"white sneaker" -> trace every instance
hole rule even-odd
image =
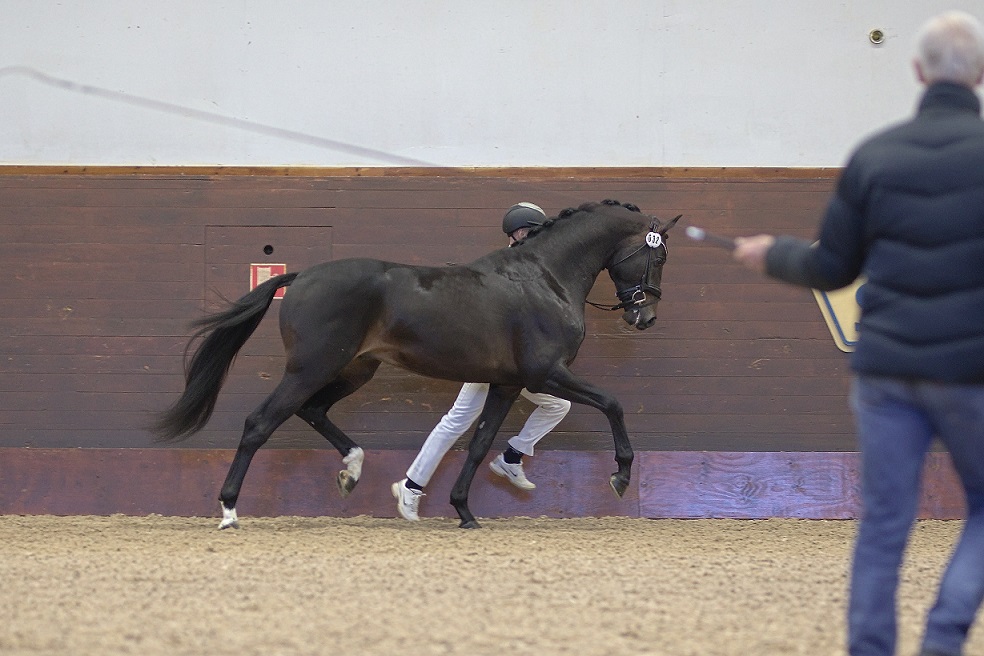
[[[418,510],[420,500],[425,494],[420,490],[413,489],[406,486],[407,479],[405,478],[391,485],[391,491],[393,495],[397,500],[397,510],[400,516],[409,521],[419,521]]]
[[[506,463],[502,454],[499,454],[489,465],[492,472],[499,476],[504,477],[511,483],[518,488],[526,490],[536,489],[536,485],[527,479],[524,472],[522,463],[512,464]]]

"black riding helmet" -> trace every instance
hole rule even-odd
[[[530,228],[541,225],[546,219],[545,212],[538,206],[532,203],[526,202],[521,202],[508,209],[503,218],[502,228],[505,234],[510,235],[517,230],[524,228]]]

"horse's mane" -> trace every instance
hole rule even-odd
[[[642,211],[636,205],[629,203],[620,203],[619,201],[611,199],[605,199],[599,203],[591,202],[584,203],[576,208],[570,207],[563,210],[555,217],[547,219],[541,224],[530,229],[526,237],[514,244],[514,247],[524,244],[528,239],[532,238],[551,227],[557,222],[568,218],[581,211],[590,211],[600,206],[618,206],[637,213]]]

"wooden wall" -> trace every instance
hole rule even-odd
[[[611,197],[639,205],[644,211],[732,235],[774,230],[810,237],[831,189],[831,179],[545,178],[398,176],[290,177],[207,175],[0,175],[0,245],[8,282],[0,292],[0,315],[6,337],[0,367],[4,446],[65,447],[132,447],[153,445],[143,426],[152,411],[165,407],[182,388],[181,361],[190,322],[221,295],[234,298],[247,291],[250,262],[285,262],[293,271],[324,260],[361,256],[435,266],[468,261],[504,244],[500,223],[503,209],[523,198],[542,204],[550,214],[580,202]],[[723,251],[690,243],[679,228],[671,237],[658,325],[644,334],[624,326],[616,314],[588,308],[589,335],[575,364],[576,371],[616,393],[624,404],[636,446],[654,450],[853,450],[852,429],[844,399],[848,377],[845,357],[833,344],[810,292],[767,281],[734,265]],[[384,369],[371,384],[337,408],[337,423],[372,447],[416,446],[453,399],[457,385]],[[185,446],[228,447],[236,445],[244,416],[274,386],[282,370],[282,351],[272,311],[257,337],[242,351],[211,425]],[[604,417],[592,409],[577,407],[543,448],[610,449],[612,444]],[[277,433],[277,446],[320,448],[323,440],[297,420]],[[605,303],[614,300],[614,286],[603,272],[591,298]],[[525,401],[508,426],[517,427],[528,408]]]
[[[520,200],[536,201],[550,214],[585,201],[614,198],[661,217],[685,216],[671,236],[657,326],[642,334],[623,325],[618,315],[588,308],[588,335],[573,369],[616,394],[623,404],[634,447],[641,452],[853,452],[853,429],[845,398],[850,379],[846,356],[835,347],[810,291],[774,283],[734,265],[724,251],[688,242],[681,227],[694,224],[725,235],[778,232],[811,237],[833,186],[833,171],[616,171],[275,171],[115,170],[29,171],[13,169],[0,173],[0,256],[6,275],[0,294],[0,447],[48,449],[227,449],[236,446],[245,415],[273,388],[283,367],[274,311],[239,356],[211,423],[202,432],[180,445],[157,445],[143,426],[180,393],[188,323],[223,296],[233,298],[247,292],[249,263],[285,263],[293,271],[324,260],[360,256],[435,266],[466,262],[505,244],[500,224],[503,209]],[[333,420],[369,450],[413,453],[453,400],[459,386],[383,367],[372,382],[334,409]],[[540,449],[573,452],[612,452],[608,423],[599,412],[577,405]],[[314,450],[331,448],[295,417],[276,433],[268,448]],[[522,400],[510,415],[498,441],[514,433],[533,407]],[[604,272],[590,298],[604,303],[614,300],[614,287]]]

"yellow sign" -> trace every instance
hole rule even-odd
[[[833,338],[839,349],[845,352],[853,352],[858,339],[858,323],[860,316],[860,308],[856,298],[859,289],[866,279],[862,275],[850,285],[841,289],[830,292],[812,290]]]

